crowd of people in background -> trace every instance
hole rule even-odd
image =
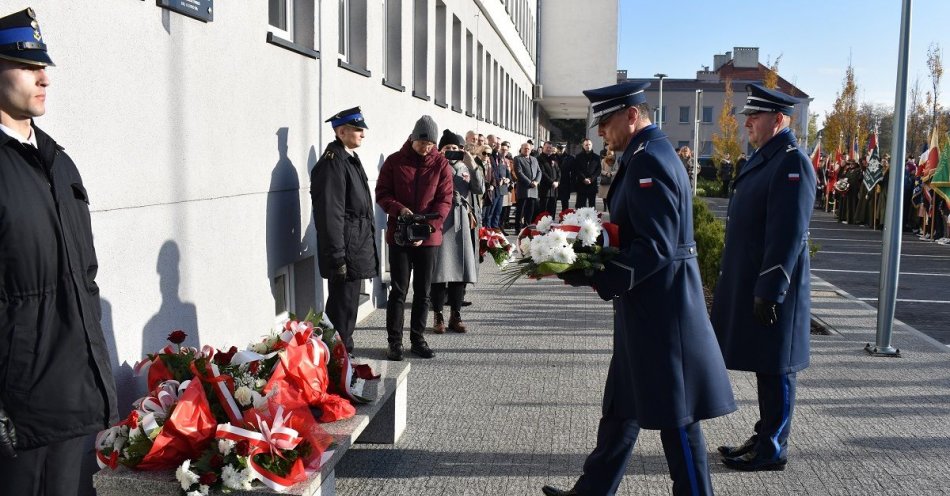
[[[831,156],[825,158],[819,163],[817,207],[834,213],[838,221],[844,224],[858,225],[877,230],[883,229],[886,201],[888,196],[889,178],[891,171],[889,155],[885,154],[881,161],[882,176],[879,181],[870,179],[868,157],[837,161]],[[950,211],[948,199],[939,194],[928,184],[924,165],[919,163],[915,157],[909,155],[903,169],[904,179],[902,226],[904,232],[916,234],[922,241],[932,241],[942,245],[950,244],[948,226]]]
[[[612,152],[595,153],[591,139],[584,139],[578,145],[577,156],[569,154],[567,144],[545,141],[537,149],[530,139],[517,147],[493,134],[485,135],[469,130],[463,136],[445,128],[439,136],[437,124],[427,115],[417,122],[404,147],[384,160],[376,187],[376,202],[389,216],[386,239],[389,249],[391,284],[387,307],[388,359],[403,360],[404,307],[411,279],[413,296],[409,326],[410,352],[421,358],[435,357],[423,333],[469,332],[462,315],[467,287],[478,281],[480,228],[494,229],[505,235],[516,235],[543,213],[554,214],[569,208],[596,207],[596,197],[604,198],[618,168]],[[413,222],[432,227],[427,239],[414,239],[405,226]],[[362,130],[363,121],[350,121],[338,115],[334,122],[337,126]],[[426,184],[421,192],[406,185]],[[430,327],[428,316],[430,308],[433,313]],[[341,148],[340,155],[346,157],[349,153]],[[448,320],[444,312],[446,304],[449,308]],[[358,108],[346,112],[358,113]],[[435,217],[422,219],[420,215]]]

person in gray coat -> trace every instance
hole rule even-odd
[[[515,170],[517,177],[516,191],[517,201],[516,231],[520,231],[524,227],[533,223],[535,211],[539,196],[538,186],[542,177],[540,165],[536,157],[530,155],[532,147],[531,143],[523,143],[520,149],[520,154],[514,158]]]
[[[461,319],[461,308],[467,284],[478,282],[478,243],[477,232],[481,215],[476,201],[485,191],[485,173],[469,153],[463,150],[464,142],[463,137],[445,129],[438,148],[452,166],[454,192],[452,206],[442,226],[442,241],[435,258],[435,266],[432,278],[431,295],[434,314],[433,332],[440,334],[445,332],[446,326],[444,321],[443,310],[447,297],[451,312],[448,329],[455,332],[463,333],[467,331]]]

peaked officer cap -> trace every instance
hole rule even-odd
[[[616,112],[635,105],[646,102],[645,89],[650,86],[650,82],[625,82],[614,85],[583,91],[584,95],[590,100],[592,108],[592,122],[591,127],[595,127],[601,122],[605,121]]]
[[[31,7],[22,11],[0,18],[0,58],[33,65],[44,66],[51,66],[55,65],[47,54],[47,46],[44,42],[35,13]]]
[[[331,125],[334,129],[344,125],[349,125],[364,129],[368,129],[368,127],[361,112],[360,107],[357,106],[340,112],[331,117],[327,120],[325,122],[331,123]]]
[[[792,115],[794,107],[798,100],[786,94],[776,90],[766,88],[760,84],[755,83],[746,85],[748,93],[747,101],[741,112],[743,114],[748,115],[761,112],[769,112],[782,113],[786,115]]]

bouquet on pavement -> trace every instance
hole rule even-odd
[[[562,275],[572,271],[581,271],[589,277],[596,271],[603,271],[606,263],[618,253],[619,239],[618,225],[602,221],[601,214],[593,208],[588,207],[575,210],[569,209],[562,211],[556,219],[546,212],[541,213],[535,220],[535,224],[526,227],[518,236],[518,248],[520,256],[511,262],[504,270],[506,277],[504,283],[508,288],[518,280],[525,277],[535,279],[557,275]]]
[[[487,252],[498,266],[502,267],[506,266],[514,250],[514,246],[510,243],[500,229],[483,227],[479,229],[479,254],[482,258]]]
[[[279,492],[307,478],[306,470],[319,468],[323,454],[332,442],[332,437],[324,433],[309,409],[318,409],[321,422],[329,422],[354,416],[354,404],[371,401],[361,396],[362,381],[379,378],[367,365],[353,365],[340,336],[322,317],[311,312],[303,321],[291,320],[243,352],[232,346],[225,352],[206,345],[200,350],[182,345],[187,335],[180,329],[167,336],[171,344],[135,365],[136,375],[147,375],[148,395],[136,401],[128,418],[99,433],[96,439],[96,456],[101,468],[121,465],[142,470],[178,469],[177,475],[184,495],[204,495],[212,488],[248,489],[254,479]]]

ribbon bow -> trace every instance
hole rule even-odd
[[[273,473],[258,464],[254,459],[257,454],[268,452],[275,456],[282,456],[282,451],[296,448],[303,439],[296,430],[287,426],[292,414],[284,415],[283,407],[279,406],[276,411],[273,421],[269,424],[257,415],[259,432],[237,427],[231,424],[218,424],[216,435],[217,439],[226,439],[236,442],[247,441],[250,447],[248,458],[248,467],[253,478],[259,480],[270,489],[280,492],[285,491],[296,482],[301,474],[292,472],[288,478]]]

